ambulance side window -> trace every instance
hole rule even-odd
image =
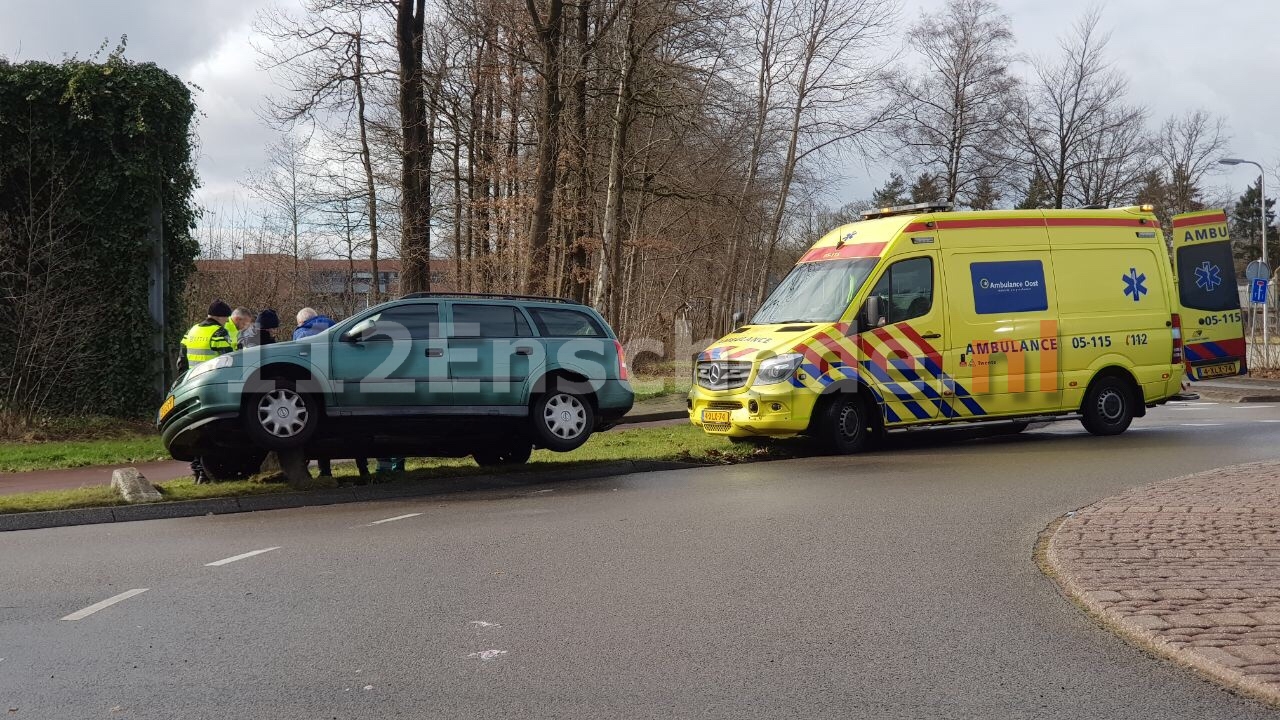
[[[931,310],[933,297],[933,281],[932,260],[928,257],[919,257],[898,262],[887,268],[871,292],[880,298],[881,314],[887,324],[902,322],[926,315]],[[873,327],[878,323],[876,318],[865,318]]]

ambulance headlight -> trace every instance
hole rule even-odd
[[[757,386],[774,384],[788,380],[803,361],[803,356],[798,353],[787,353],[762,361],[756,375],[753,385]]]

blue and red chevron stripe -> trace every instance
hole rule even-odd
[[[1188,343],[1184,345],[1185,358],[1188,363],[1205,362],[1219,360],[1241,359],[1245,357],[1246,350],[1245,339],[1241,337],[1212,342]]]

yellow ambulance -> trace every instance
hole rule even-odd
[[[741,439],[812,434],[833,452],[856,453],[884,431],[913,426],[999,420],[1023,427],[1032,420],[1077,417],[1092,434],[1121,434],[1145,410],[1178,394],[1184,372],[1179,293],[1164,235],[1150,206],[1107,209],[949,212],[946,207],[926,204],[863,213],[863,220],[834,229],[807,251],[752,319],[699,354],[688,405],[691,422],[710,433]],[[1236,298],[1233,316],[1218,284],[1201,304],[1216,309],[1219,330],[1238,331],[1240,324],[1233,269],[1215,252],[1201,250],[1187,261],[1190,274],[1208,260]],[[1243,358],[1217,361],[1231,363],[1242,372]]]

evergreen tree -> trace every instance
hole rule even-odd
[[[910,203],[938,202],[946,197],[937,175],[925,172],[918,176],[912,184],[910,192]]]
[[[1023,199],[1015,208],[1020,209],[1042,209],[1054,207],[1054,197],[1052,188],[1041,172],[1037,170],[1028,181],[1026,194]]]
[[[892,207],[906,204],[910,201],[910,197],[907,193],[906,182],[900,174],[893,172],[887,182],[872,194],[872,202],[875,207],[880,208]]]
[[[991,180],[984,177],[977,180],[972,187],[961,193],[960,199],[963,204],[973,210],[994,210],[1001,200],[1001,195]]]
[[[1260,258],[1259,231],[1259,184],[1255,181],[1239,198],[1233,206],[1228,218],[1233,250],[1238,265],[1244,267],[1251,261]],[[1280,261],[1280,231],[1275,226],[1275,199],[1267,199],[1266,206],[1267,241],[1268,259],[1273,269]]]

